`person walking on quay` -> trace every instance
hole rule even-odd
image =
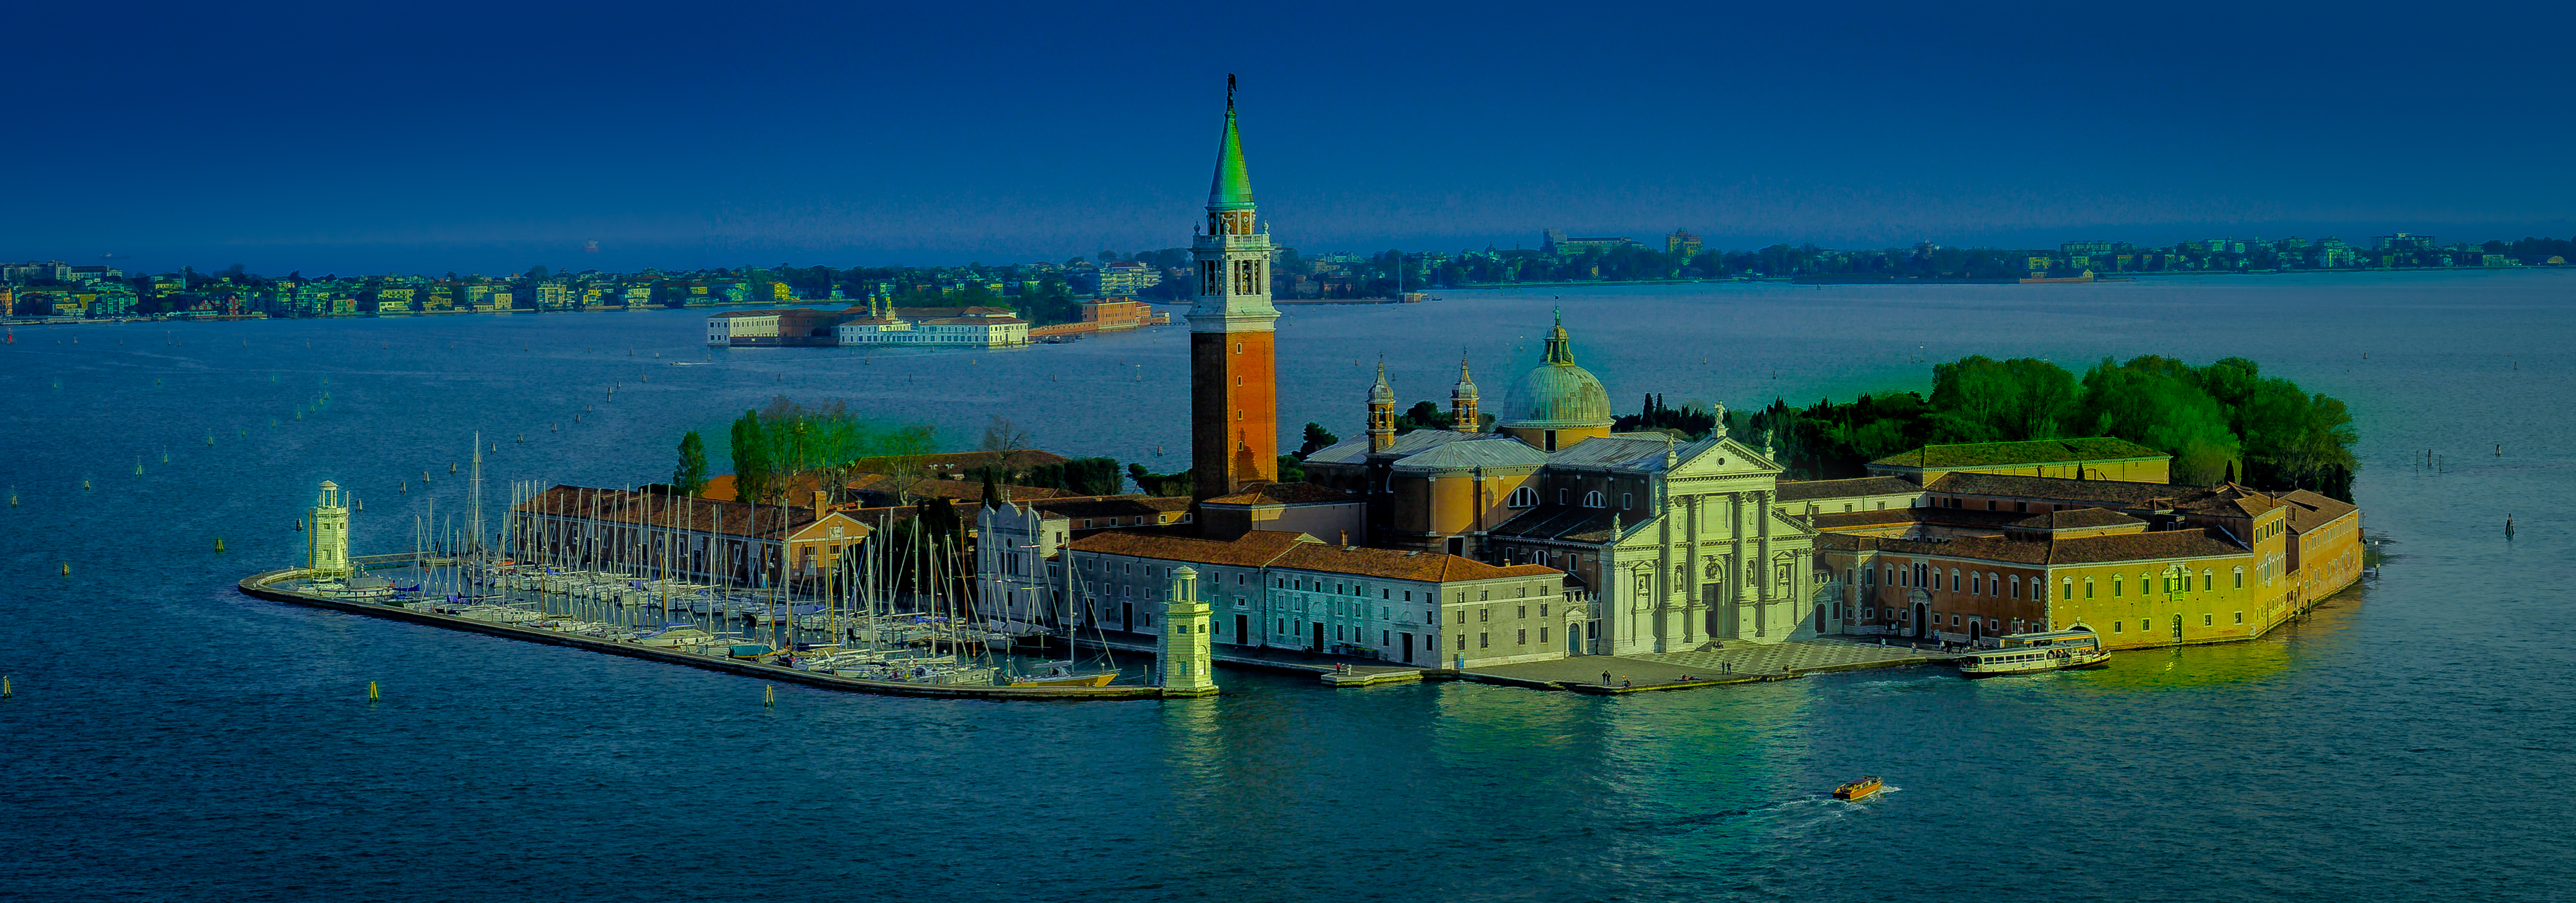
[[[1612,673],[1606,670],[1601,674],[1601,682],[1604,687],[1610,686],[1612,682]]]

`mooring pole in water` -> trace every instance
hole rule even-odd
[[[775,694],[774,685],[765,685],[764,703],[764,707],[774,707],[775,703]]]
[[[373,702],[380,701],[380,692],[377,682],[371,681],[369,685],[367,695],[368,701]]]
[[[0,697],[7,697],[15,695],[8,676],[0,675]]]

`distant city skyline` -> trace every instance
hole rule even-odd
[[[1964,245],[2037,248],[2090,237],[2157,245],[2198,238],[2433,233],[2472,241],[2576,233],[2576,177],[2558,162],[2571,130],[2538,87],[2564,84],[2572,64],[2552,42],[2576,17],[2558,6],[2513,10],[2509,29],[2484,16],[2378,16],[2359,9],[2246,9],[2220,22],[2056,6],[1933,17],[1894,3],[1814,13],[1693,7],[1604,10],[1581,21],[1472,6],[1087,11],[1037,5],[969,18],[935,9],[792,6],[714,13],[688,6],[459,4],[428,11],[152,8],[30,8],[0,69],[31,110],[0,154],[18,178],[0,228],[0,258],[355,273],[816,264],[884,266],[1021,261],[1175,246],[1205,188],[1195,178],[1216,139],[1198,115],[1239,72],[1250,166],[1280,244],[1314,251],[1536,247],[1540,229],[1647,236],[1687,227],[1711,247]],[[33,40],[41,34],[114,34],[112,56],[83,41]]]

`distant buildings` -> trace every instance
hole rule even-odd
[[[711,346],[748,347],[920,346],[979,347],[1004,347],[1028,344],[1029,324],[1008,308],[990,307],[940,308],[893,308],[871,304],[837,311],[812,308],[786,308],[723,312],[708,317],[707,343]]]
[[[1623,247],[1642,247],[1642,243],[1627,237],[1569,237],[1560,229],[1543,229],[1542,251],[1549,254],[1568,255],[1581,254],[1590,250],[1607,250]]]
[[[1686,257],[1697,256],[1702,251],[1702,242],[1696,235],[1685,230],[1678,229],[1666,236],[1666,253]]]
[[[1098,270],[1096,295],[1102,297],[1133,297],[1152,287],[1160,285],[1162,275],[1149,265],[1132,262],[1109,263]]]

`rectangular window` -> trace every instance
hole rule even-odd
[[[2124,632],[2125,621],[2114,621],[2113,624],[2115,634]]]
[[[1478,649],[1489,648],[1489,634],[1481,632],[1477,634]]]
[[[2244,588],[2244,573],[2240,568],[2234,572],[2234,588],[2239,589]]]
[[[1466,651],[1468,639],[1464,632],[1458,635],[1456,647],[1458,651]]]
[[[2118,598],[2123,595],[2124,579],[2121,575],[2115,575],[2111,583],[2111,597]]]
[[[1539,616],[1543,619],[1548,617],[1549,613],[1549,606],[1546,602],[1539,605]]]
[[[1521,629],[1517,631],[1516,645],[1527,645],[1528,635],[1527,629]]]
[[[2244,623],[2244,617],[2242,611],[2234,612],[2234,623],[2241,625]]]
[[[2204,615],[2204,626],[2212,626],[2214,622],[2214,615],[2206,613]]]
[[[1479,622],[1489,622],[1491,608],[1480,608],[1477,612]]]
[[[1516,618],[1525,619],[1528,617],[1528,605],[1522,605],[1517,607]]]

